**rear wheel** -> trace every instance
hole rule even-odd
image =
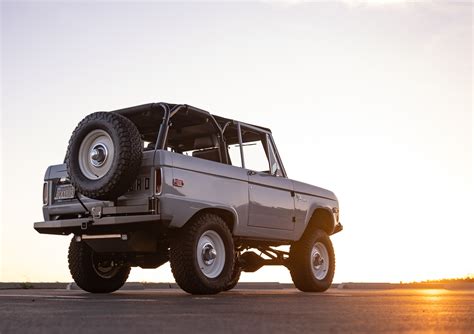
[[[231,278],[234,267],[234,246],[232,236],[229,229],[224,221],[219,216],[212,214],[202,214],[194,218],[182,228],[170,242],[170,265],[175,279],[178,285],[185,291],[192,294],[214,294],[223,291],[226,287]]]
[[[93,251],[88,245],[83,242],[76,242],[73,237],[70,244],[68,257],[70,273],[78,286],[83,290],[94,293],[109,293],[120,289],[126,281],[130,272],[130,266],[117,264],[112,259],[108,259]]]
[[[330,238],[323,230],[318,229],[313,233],[305,236],[300,240],[291,246],[290,251],[290,273],[295,286],[300,290],[306,292],[322,292],[326,290],[331,286],[335,270],[335,256],[333,247]]]

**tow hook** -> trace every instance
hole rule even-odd
[[[98,206],[97,207],[93,207],[91,210],[92,215],[94,219],[97,219],[101,218],[102,214],[102,207]]]

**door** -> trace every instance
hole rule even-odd
[[[294,230],[294,209],[293,186],[291,181],[287,178],[274,176],[270,174],[260,173],[256,173],[253,171],[249,171],[249,226],[277,229],[290,230]]]
[[[241,137],[244,168],[247,170],[249,177],[249,206],[248,225],[250,226],[293,231],[294,227],[294,213],[293,182],[284,176],[279,162],[275,155],[270,138],[268,134],[259,130],[258,128],[242,125],[241,130]]]

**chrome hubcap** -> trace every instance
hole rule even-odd
[[[314,258],[313,262],[313,266],[317,269],[318,269],[324,264],[324,260],[321,256],[320,254],[316,254],[316,256]]]
[[[224,243],[222,239],[218,233],[212,230],[208,230],[201,235],[198,241],[196,250],[197,258],[197,263],[201,271],[206,277],[211,278],[215,278],[219,276],[223,271],[226,259],[225,254],[225,247]]]
[[[205,265],[209,266],[213,264],[217,256],[217,253],[213,246],[210,244],[206,244],[203,248],[201,256]]]
[[[90,152],[89,157],[90,155],[90,161],[93,166],[97,167],[101,167],[105,162],[108,156],[108,154],[107,147],[102,143],[98,143],[100,144],[95,145]]]

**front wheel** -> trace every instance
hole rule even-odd
[[[229,229],[223,219],[216,215],[212,214],[203,214],[194,218],[181,229],[177,232],[175,237],[171,239],[170,246],[170,265],[177,284],[185,291],[192,294],[214,294],[223,291],[226,287],[231,278],[234,267],[234,246],[232,236]]]
[[[331,286],[335,270],[335,253],[330,238],[323,230],[317,229],[314,233],[305,236],[290,247],[290,273],[295,286],[300,290],[306,292],[321,292],[325,291]]]
[[[84,290],[93,293],[109,293],[118,290],[123,286],[127,279],[131,270],[130,266],[124,265],[119,265],[110,259],[104,258],[94,251],[84,242],[76,242],[73,237],[70,244],[68,256],[69,266],[70,272],[74,280],[79,287]]]

